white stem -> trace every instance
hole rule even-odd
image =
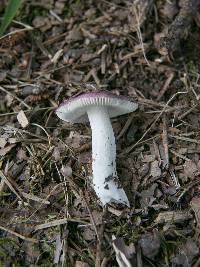
[[[115,138],[110,120],[110,118],[106,107],[95,106],[91,107],[87,111],[92,131],[92,159],[93,181],[95,191],[103,205],[113,202],[118,203],[122,203],[129,206],[129,202],[127,198],[126,194],[119,184],[118,181],[116,169],[116,147]]]

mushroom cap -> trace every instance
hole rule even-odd
[[[100,91],[98,92],[94,92],[84,93],[65,101],[57,108],[56,113],[59,118],[65,121],[73,123],[82,123],[88,121],[87,110],[90,107],[95,106],[106,107],[108,111],[110,118],[116,117],[124,114],[132,112],[136,110],[138,106],[138,104],[130,101],[127,97],[123,96],[118,96],[109,92],[105,91]]]

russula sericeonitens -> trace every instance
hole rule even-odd
[[[114,134],[110,119],[111,118],[135,111],[138,106],[136,103],[132,102],[126,97],[116,95],[106,91],[96,91],[94,92],[84,93],[65,101],[57,108],[56,113],[59,118],[67,122],[74,123],[84,123],[89,120],[92,131],[92,162],[93,186],[96,193],[103,205],[110,203],[123,204],[129,206],[129,202],[125,192],[121,186],[119,186],[118,178],[116,168],[116,143]]]

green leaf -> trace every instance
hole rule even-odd
[[[19,8],[22,2],[22,0],[9,0],[8,4],[6,8],[2,23],[0,29],[0,36],[4,33],[6,29],[12,21],[17,12],[17,11]]]

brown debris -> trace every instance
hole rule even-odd
[[[159,51],[162,55],[169,55],[179,48],[180,43],[181,39],[185,38],[188,36],[191,26],[192,22],[197,15],[198,10],[200,6],[200,1],[198,0],[182,0],[180,1],[179,2],[180,10],[178,14],[173,22],[170,26],[167,31],[168,32],[165,37],[162,38]]]
[[[139,241],[140,246],[142,250],[143,255],[151,259],[154,259],[157,254],[159,253],[161,243],[161,239],[158,231],[154,229],[152,232],[146,233],[142,235]]]
[[[75,266],[76,267],[88,267],[90,266],[86,263],[81,261],[76,261]]]
[[[134,244],[130,244],[129,246],[126,245],[123,239],[124,238],[116,238],[114,235],[112,238],[112,243],[114,250],[116,254],[116,259],[120,267],[121,266],[129,267],[133,266],[132,264],[135,264],[134,262],[135,254],[135,249]],[[131,261],[133,263],[131,264]]]
[[[191,207],[191,209],[194,211],[197,224],[197,227],[200,227],[200,199],[199,197],[196,197],[192,198],[192,199],[190,203]]]
[[[182,222],[186,220],[188,220],[192,218],[192,216],[189,211],[176,211],[178,212],[172,211],[173,212],[169,211],[170,212],[166,211],[167,212],[163,212],[159,213],[157,217],[154,222],[157,224],[162,223]]]
[[[188,262],[188,267],[200,265],[197,252],[199,229],[199,202],[200,189],[199,185],[200,163],[200,119],[199,98],[200,94],[199,63],[200,46],[199,33],[199,1],[176,0],[164,1],[132,0],[94,1],[37,0],[24,2],[15,19],[0,39],[0,220],[0,261],[3,266],[40,266],[55,265],[84,267],[93,266],[97,267],[116,266],[118,261],[123,266],[135,266],[140,267],[148,265],[171,266],[184,266]],[[95,90],[106,90],[118,95],[123,95],[138,103],[139,109],[132,114],[111,119],[117,139],[117,172],[131,204],[130,208],[102,207],[93,191],[92,184],[91,153],[92,147],[90,125],[63,123],[56,117],[55,110],[62,101],[70,97]],[[7,1],[3,1],[0,6],[1,19]],[[112,235],[117,238],[112,241]],[[33,240],[34,246],[29,245]]]
[[[194,162],[190,160],[191,161],[186,161],[183,166],[184,168],[184,174],[186,178],[187,180],[187,178],[194,179],[196,175],[197,175],[199,171],[197,165],[194,163],[196,162]]]
[[[199,253],[199,248],[197,245],[197,243],[190,239],[187,239],[185,243],[179,248],[179,250],[174,258],[172,258],[172,263],[176,265],[177,266],[183,266],[187,267],[192,266],[193,260]]]

